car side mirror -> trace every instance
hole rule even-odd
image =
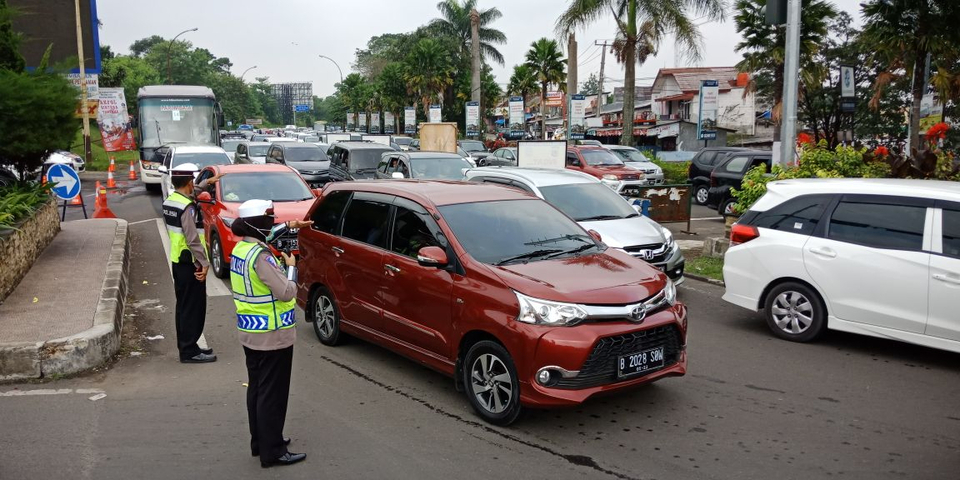
[[[162,166],[162,165],[158,167],[158,172],[165,175],[166,174],[168,174],[168,170],[166,166]]]
[[[422,247],[418,252],[417,259],[419,266],[440,268],[445,267],[448,263],[448,258],[445,251],[442,248],[434,246]]]
[[[602,242],[602,238],[600,234],[595,230],[592,229],[588,231],[588,233],[592,238],[598,242]]]
[[[214,202],[210,193],[206,191],[203,191],[197,195],[196,199],[198,203],[201,203],[214,204]]]

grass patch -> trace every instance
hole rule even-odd
[[[95,171],[107,171],[109,164],[109,157],[113,154],[117,167],[117,171],[127,171],[123,167],[128,165],[130,161],[135,161],[139,160],[139,151],[106,152],[103,147],[102,140],[100,132],[95,123],[91,123],[91,140],[92,160],[86,166],[87,169]],[[84,156],[82,128],[78,130],[71,148],[72,152],[81,156]]]
[[[687,273],[722,281],[723,259],[702,256],[687,261],[685,269]]]

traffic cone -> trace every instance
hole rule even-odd
[[[110,162],[108,170],[108,172],[115,172],[115,160],[114,156],[110,156]]]
[[[129,180],[137,180],[137,177],[135,169],[134,163],[131,159],[129,169]]]
[[[108,208],[106,190],[97,180],[96,185],[97,196],[96,194],[96,206],[93,214],[93,218],[117,218],[115,214]]]
[[[71,199],[69,203],[69,205],[73,206],[76,205],[81,205],[83,204],[81,195],[83,194],[79,193]]]
[[[42,176],[41,183],[42,185],[46,185],[47,181],[47,177],[45,173]]]
[[[116,188],[117,186],[115,180],[113,171],[111,170],[112,171],[108,171],[108,176],[106,188]]]

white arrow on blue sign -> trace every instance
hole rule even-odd
[[[47,172],[47,178],[49,182],[56,185],[52,190],[57,197],[63,200],[71,200],[79,194],[81,189],[81,182],[78,175],[70,166],[62,164],[53,164]]]

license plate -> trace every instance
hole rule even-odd
[[[663,367],[665,362],[664,347],[660,346],[655,348],[646,350],[642,352],[621,356],[618,360],[617,371],[619,377],[626,377],[635,375],[659,368]]]
[[[286,238],[278,240],[278,247],[283,250],[293,251],[294,250],[298,250],[298,238]]]

